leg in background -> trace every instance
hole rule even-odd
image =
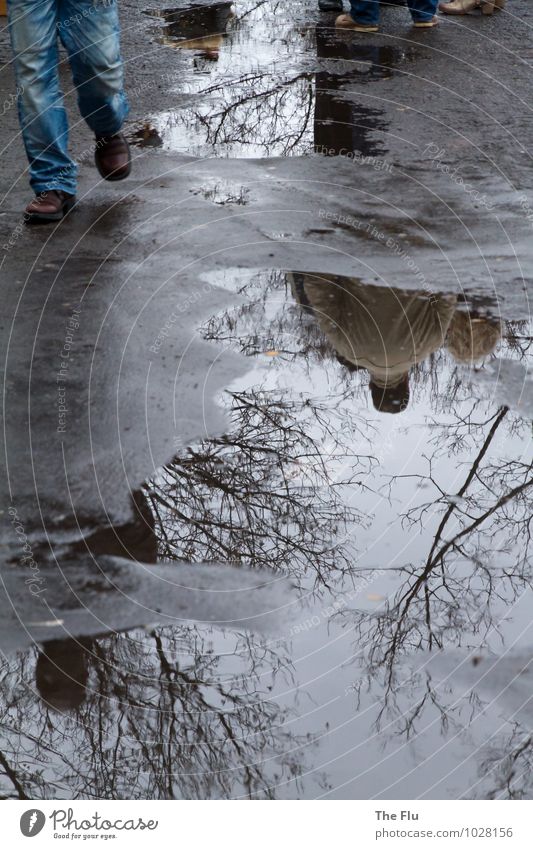
[[[380,13],[380,5],[379,0],[351,0],[350,14],[352,18],[360,23],[373,26],[378,24]]]
[[[407,4],[411,13],[414,22],[430,22],[437,13],[438,4],[438,0],[407,0]]]

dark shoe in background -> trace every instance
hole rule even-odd
[[[343,12],[343,4],[342,0],[318,0],[318,6],[320,11],[327,12]]]
[[[131,171],[131,155],[128,143],[123,135],[121,133],[108,136],[102,136],[96,137],[95,160],[96,165],[101,176],[105,179],[111,181],[118,181],[127,178]]]
[[[61,220],[72,208],[75,205],[76,197],[61,190],[52,190],[39,193],[28,205],[25,210],[24,217],[25,222],[29,224],[52,222]]]

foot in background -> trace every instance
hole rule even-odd
[[[376,25],[363,23],[356,20],[349,14],[343,14],[338,17],[335,22],[336,27],[350,30],[358,32],[378,32],[378,26]]]
[[[431,20],[421,21],[413,21],[413,28],[433,28],[439,24],[439,18],[435,15]]]

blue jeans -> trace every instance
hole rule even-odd
[[[8,0],[9,25],[19,97],[18,102],[20,124],[30,167],[30,183],[36,194],[55,189],[75,194],[78,167],[68,154],[68,123],[58,76],[58,35],[67,52],[81,114],[95,135],[110,135],[119,131],[128,112],[127,102],[123,89],[123,67],[120,52],[117,0]]]
[[[359,22],[365,24],[376,25],[379,21],[379,0],[351,0],[351,16]],[[407,0],[407,4],[414,22],[422,22],[431,20],[436,15],[439,0]]]

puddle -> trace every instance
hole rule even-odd
[[[218,180],[205,180],[202,186],[197,189],[191,190],[192,194],[199,195],[216,205],[223,206],[231,205],[244,206],[249,203],[250,195],[250,190],[240,185],[227,180],[220,179]]]
[[[321,26],[309,26],[297,21],[293,4],[277,3],[275,7],[247,2],[234,7],[224,3],[181,10],[162,10],[156,14],[164,23],[157,31],[159,40],[171,49],[182,52],[183,67],[180,77],[180,91],[188,95],[188,104],[174,111],[151,116],[150,120],[167,149],[199,156],[248,157],[300,156],[316,152],[330,155],[358,153],[369,156],[382,156],[386,151],[385,137],[387,129],[378,98],[370,96],[369,86],[382,84],[395,73],[407,71],[420,54],[420,49],[407,46],[365,44]]]
[[[289,576],[317,600],[308,616],[293,622],[287,635],[301,700],[314,706],[312,722],[301,706],[291,727],[321,736],[316,749],[306,755],[310,777],[327,763],[325,796],[441,797],[496,794],[499,777],[482,766],[522,738],[515,728],[501,723],[520,704],[521,690],[507,692],[505,707],[497,700],[502,665],[520,666],[530,646],[531,555],[528,529],[533,508],[532,423],[494,400],[500,361],[530,362],[531,324],[500,320],[497,305],[463,292],[454,295],[363,285],[359,280],[318,274],[272,271],[250,273],[236,270],[207,278],[241,295],[244,304],[207,322],[204,336],[255,359],[251,374],[223,396],[234,426],[225,437],[203,443],[170,464],[148,487],[146,496],[166,505],[158,517],[162,557],[224,560],[266,566]],[[285,705],[283,686],[273,690]],[[303,796],[315,793],[310,779]],[[518,779],[516,792],[529,792]],[[495,738],[486,746],[487,728]],[[279,794],[291,795],[284,784]]]
[[[505,795],[506,779],[514,794],[530,794],[530,772],[512,772],[512,754],[524,761],[532,752],[522,748],[528,720],[520,712],[531,654],[531,560],[529,529],[533,509],[532,422],[495,400],[500,362],[530,363],[532,328],[526,321],[503,321],[497,306],[464,291],[455,295],[363,285],[358,279],[294,271],[233,269],[204,279],[239,295],[239,304],[207,321],[201,335],[250,358],[251,371],[221,396],[232,421],[227,433],[184,449],[135,496],[138,520],[126,529],[107,529],[89,537],[91,552],[123,553],[177,565],[185,561],[240,565],[288,577],[308,595],[308,608],[272,640],[199,626],[161,627],[65,643],[51,642],[3,666],[2,695],[14,708],[4,727],[5,752],[28,722],[40,732],[27,741],[26,755],[42,763],[41,745],[47,748],[48,771],[26,779],[31,798],[83,796],[177,798],[290,797],[401,798]],[[59,742],[68,734],[75,771],[63,757]],[[31,688],[36,680],[38,693],[56,709],[48,713]]]

